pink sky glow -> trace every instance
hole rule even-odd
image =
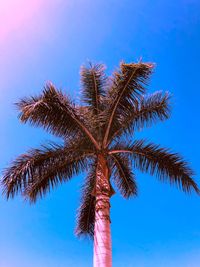
[[[28,24],[31,23],[31,20],[34,20],[34,15],[36,15],[38,11],[40,11],[44,6],[45,1],[41,0],[28,1],[26,0],[0,0],[0,43],[5,42],[12,34],[12,33],[20,30],[24,30],[26,29]]]
[[[64,2],[61,0],[54,1],[54,0],[0,0],[0,59],[1,57],[0,68],[1,77],[0,84],[0,98],[5,96],[5,90],[6,84],[9,84],[11,80],[15,80],[20,75],[20,71],[23,72],[23,67],[26,61],[33,62],[40,57],[40,52],[44,46],[44,44],[49,44],[55,39],[56,33],[57,14],[60,7]]]

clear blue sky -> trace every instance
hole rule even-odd
[[[19,98],[40,92],[47,81],[51,81],[75,97],[79,97],[79,67],[89,60],[106,63],[109,75],[122,59],[128,62],[135,61],[142,57],[144,61],[151,61],[157,64],[149,89],[150,93],[157,90],[169,90],[173,95],[172,103],[173,109],[171,120],[139,133],[137,137],[145,137],[157,143],[181,153],[191,164],[196,173],[196,179],[200,185],[199,142],[199,104],[200,20],[200,4],[198,0],[150,0],[130,1],[106,0],[59,0],[55,1],[35,0],[5,0],[0,3],[0,164],[1,171],[11,160],[31,147],[36,147],[53,138],[42,130],[19,124],[17,113],[13,105]],[[139,188],[139,198],[126,201],[116,194],[112,200],[112,221],[113,267],[200,267],[200,197],[188,196],[167,184],[162,184],[153,177],[138,172],[137,177]],[[0,267],[87,267],[92,266],[92,245],[90,241],[77,239],[74,235],[75,218],[79,200],[79,189],[84,176],[80,176],[54,190],[46,198],[31,206],[19,197],[8,202],[0,198]]]

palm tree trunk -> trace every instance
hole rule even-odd
[[[109,180],[109,172],[106,160],[101,154],[98,158],[98,163],[96,177],[96,183],[95,194],[96,198],[95,211],[95,216],[94,239],[94,250],[93,267],[112,267],[112,257],[111,242],[110,219],[110,206],[111,188]]]

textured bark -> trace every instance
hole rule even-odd
[[[106,159],[101,155],[99,155],[98,162],[96,178],[96,183],[95,194],[96,198],[95,211],[95,218],[94,241],[94,256],[93,261],[94,267],[112,267],[112,257],[111,242],[110,219],[110,206],[111,188],[109,180],[109,171],[107,166]]]

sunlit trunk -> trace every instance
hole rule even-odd
[[[111,242],[110,219],[110,201],[111,191],[109,179],[109,171],[107,166],[106,159],[101,155],[99,155],[98,160],[98,164],[96,178],[96,184],[95,193],[96,197],[95,212],[95,217],[94,240],[94,250],[93,267],[112,267],[112,257]]]

